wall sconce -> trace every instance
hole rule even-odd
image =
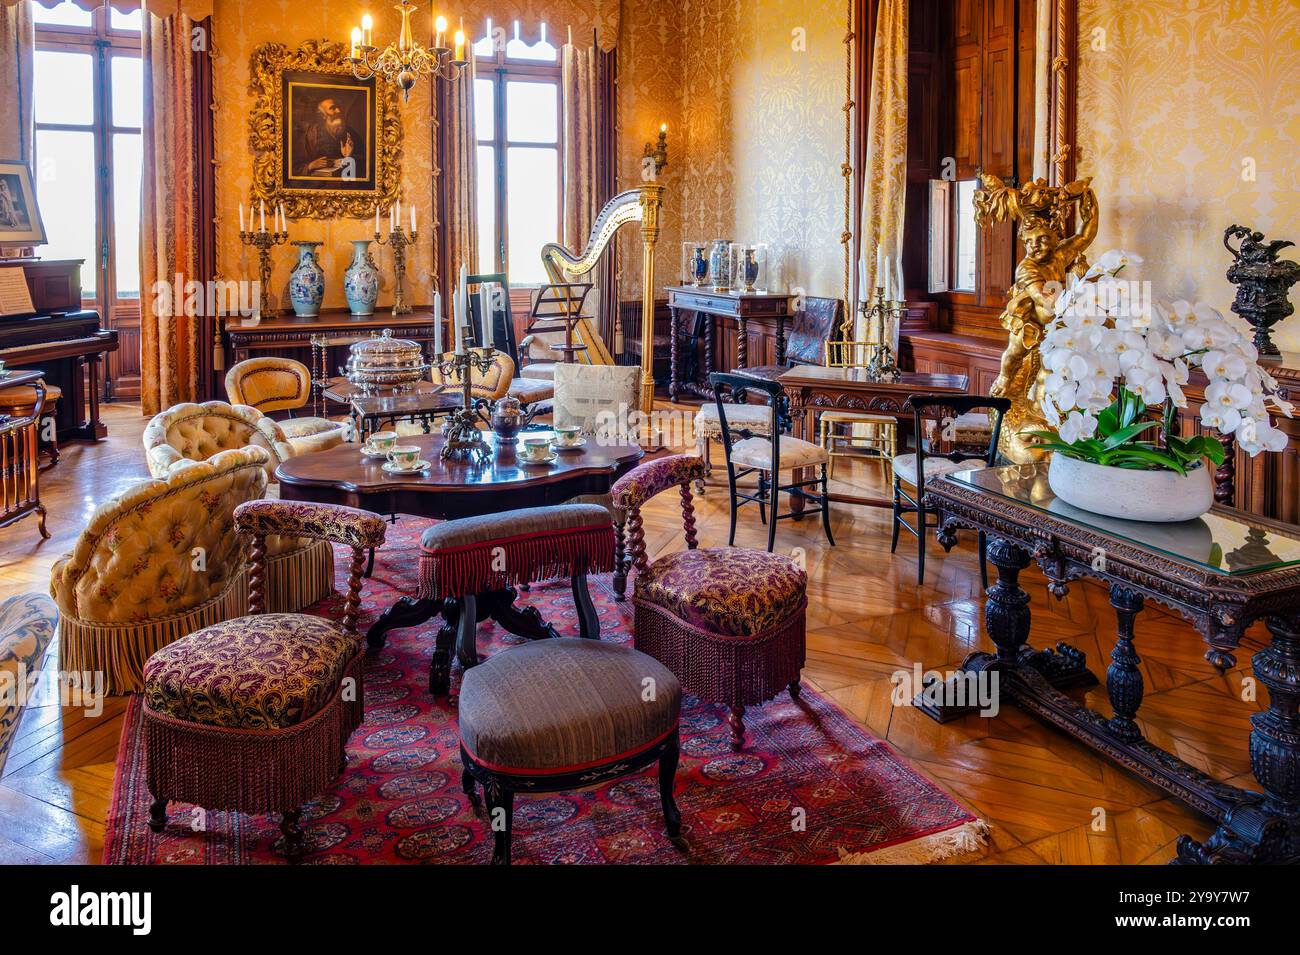
[[[666,139],[667,124],[661,123],[656,144],[646,143],[643,152],[643,159],[653,159],[657,176],[668,163]]]

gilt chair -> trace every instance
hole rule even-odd
[[[730,501],[730,527],[728,543],[733,545],[739,507],[749,503],[758,503],[761,520],[768,526],[768,551],[773,551],[778,520],[820,512],[827,541],[834,546],[830,522],[827,450],[820,445],[782,434],[778,423],[784,391],[777,382],[746,378],[736,374],[712,373],[709,379],[715,390],[720,432],[727,464]],[[737,426],[730,422],[723,392],[727,389],[748,388],[763,394],[767,400],[764,409],[768,416],[768,426],[761,432],[746,426]],[[779,513],[779,496],[781,492],[816,506],[810,511]],[[818,468],[821,476],[808,479],[792,477],[789,483],[781,483],[782,471],[804,471]],[[738,480],[756,474],[758,482],[757,493],[751,494],[739,487]],[[810,493],[808,489],[820,487],[821,494]]]
[[[910,398],[914,421],[915,451],[895,456],[892,463],[893,479],[891,554],[896,551],[900,529],[905,529],[918,539],[917,585],[924,584],[927,532],[938,525],[929,523],[930,510],[925,505],[924,485],[926,480],[940,475],[994,465],[997,461],[999,437],[1004,414],[1011,408],[1009,399],[998,397],[951,395],[917,395]],[[970,429],[958,425],[963,417],[982,411],[986,421],[991,421],[987,446],[972,449]],[[988,588],[986,534],[978,533],[979,560],[982,586]],[[904,519],[907,514],[915,514],[914,524]]]
[[[304,849],[301,808],[328,787],[346,767],[346,741],[363,720],[363,643],[357,631],[365,553],[385,540],[385,521],[375,514],[332,505],[264,500],[246,503],[235,511],[235,527],[252,539],[247,615],[206,627],[155,652],[144,668],[142,721],[147,785],[152,798],[148,824],[157,833],[166,828],[168,802],[175,799],[212,810],[281,813],[285,855],[296,859]],[[303,538],[351,547],[348,591],[342,606],[342,623],[311,614],[265,613],[264,569],[268,538],[275,536]]]
[[[269,416],[276,412],[285,412],[287,417],[277,422],[295,455],[328,449],[347,441],[351,429],[347,423],[316,416],[295,417],[295,412],[307,405],[312,395],[311,375],[306,365],[294,360],[280,357],[259,357],[238,362],[227,372],[225,383],[228,399],[233,404],[250,406]]]
[[[253,446],[222,451],[203,462],[185,462],[161,479],[145,480],[98,505],[71,552],[54,563],[49,588],[60,613],[59,668],[66,672],[103,672],[108,694],[140,691],[144,664],[155,651],[201,628],[243,614],[247,606],[245,568],[246,544],[235,531],[234,512],[238,505],[263,497],[269,453]]]
[[[628,553],[633,567],[634,646],[669,667],[685,691],[707,702],[727,706],[732,749],[743,748],[745,707],[762,704],[786,689],[797,698],[805,648],[807,574],[789,557],[747,548],[698,548],[691,485],[703,475],[704,464],[696,455],[673,455],[643,463],[616,482],[612,490],[615,505],[627,514]],[[686,550],[665,554],[652,563],[648,560],[642,509],[652,497],[675,488],[680,492]]]
[[[32,685],[40,671],[43,656],[53,636],[58,617],[57,609],[47,596],[32,593],[13,596],[0,603],[0,773],[4,767],[8,752],[20,723],[25,703],[24,689]]]
[[[297,454],[285,439],[280,424],[250,406],[213,401],[200,404],[180,403],[154,417],[144,432],[143,439],[150,471],[156,477],[166,477],[174,468],[190,461],[203,461],[223,450],[248,446],[266,450],[267,487],[278,485],[275,468]],[[315,602],[332,592],[334,577],[333,550],[325,542],[274,536],[268,544],[267,599],[271,612],[294,612]]]

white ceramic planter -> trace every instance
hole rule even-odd
[[[1211,469],[1203,463],[1185,476],[1170,471],[1156,470],[1148,471],[1103,466],[1057,453],[1052,455],[1048,474],[1049,486],[1058,498],[1075,507],[1095,513],[1128,520],[1166,523],[1192,520],[1205,514],[1214,504],[1214,487]]]

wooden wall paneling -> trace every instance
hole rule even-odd
[[[111,322],[106,326],[117,330],[119,335],[119,348],[107,356],[104,386],[107,397],[118,399],[139,399],[141,392],[141,304],[137,303],[112,307]],[[212,375],[211,360],[211,348],[205,346],[211,339],[211,332],[203,335],[205,327],[210,328],[213,319],[206,317],[200,319],[201,342],[199,367],[201,396],[208,394]]]

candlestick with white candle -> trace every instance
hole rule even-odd
[[[435,290],[433,294],[433,302],[432,307],[434,322],[434,350],[435,360],[439,360],[442,355],[442,329],[441,296],[439,291]]]
[[[264,200],[260,200],[260,232],[266,232],[265,219],[265,204]]]
[[[480,346],[488,346],[492,344],[491,331],[492,327],[491,316],[491,290],[485,283],[480,285],[480,314],[481,336],[479,342]]]

